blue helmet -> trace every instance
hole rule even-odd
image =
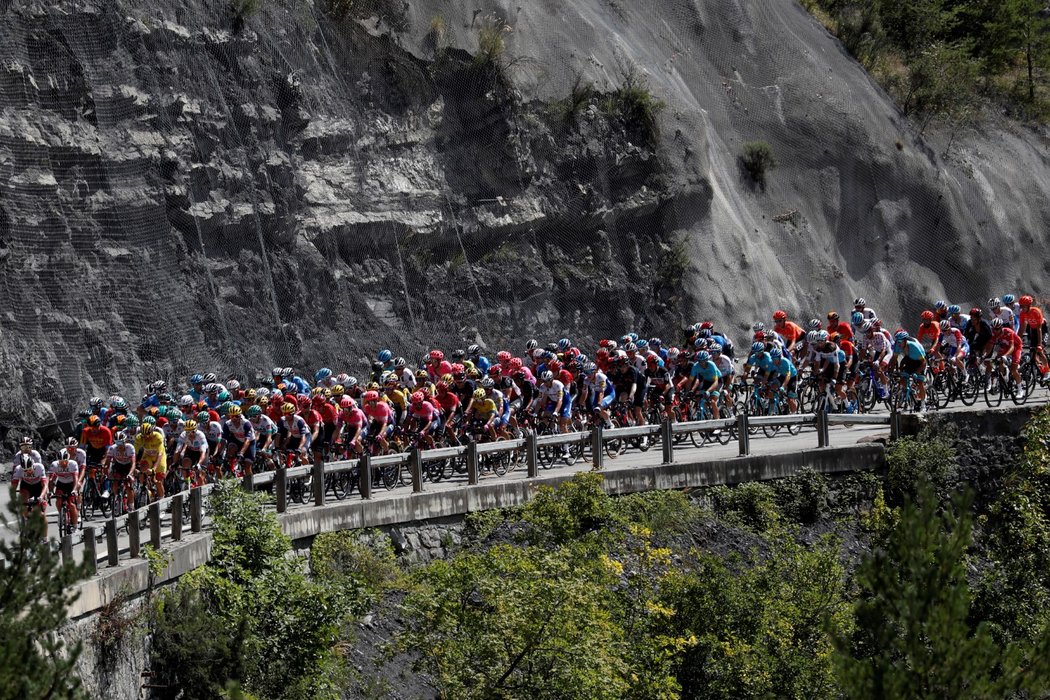
[[[637,349],[643,349],[648,348],[649,344],[647,340],[643,338],[639,338],[636,343]]]
[[[630,336],[632,342],[636,342],[639,338],[638,334],[633,332],[629,332],[627,336]]]
[[[315,382],[320,382],[330,377],[334,374],[331,369],[324,367],[317,370],[314,375]]]
[[[754,342],[751,347],[751,352],[756,353],[764,351],[765,347],[764,343],[758,342]]]
[[[649,346],[660,347],[662,346],[662,340],[658,337],[654,337],[649,339]]]
[[[781,358],[783,354],[779,347],[773,347],[769,352],[770,357],[775,360]]]
[[[189,380],[191,385],[195,385],[204,383],[204,379],[203,374],[197,373],[192,375]]]
[[[949,306],[947,310],[949,314],[953,314],[952,315],[961,313],[961,308],[958,304],[954,304]]]
[[[948,306],[946,301],[941,300],[939,300],[935,302],[934,307],[935,310],[939,310],[944,309]]]
[[[388,349],[380,350],[377,356],[378,361],[384,363],[389,362],[393,357],[392,352]]]
[[[1010,305],[1014,304],[1016,301],[1015,295],[1011,294],[1004,294],[1002,297],[1003,304]]]
[[[710,353],[705,350],[701,350],[696,354],[696,358],[697,362],[706,362],[710,360]]]
[[[564,352],[570,349],[571,345],[571,341],[567,338],[562,338],[557,342],[558,350]]]
[[[863,312],[855,311],[851,315],[851,321],[853,325],[858,325],[863,322],[864,318]]]
[[[907,331],[899,330],[895,333],[894,337],[897,342],[901,342],[909,339],[909,335]]]

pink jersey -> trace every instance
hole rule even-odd
[[[418,420],[424,423],[430,423],[438,417],[439,413],[436,407],[431,402],[423,401],[423,402],[410,404],[409,413],[410,417]]]
[[[368,419],[378,422],[391,422],[394,418],[394,412],[391,406],[387,402],[379,401],[374,403],[365,405],[364,412]]]
[[[340,426],[344,425],[353,428],[359,428],[367,422],[367,418],[365,414],[360,408],[355,407],[349,410],[344,410],[340,412],[338,421]]]

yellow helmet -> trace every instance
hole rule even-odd
[[[478,388],[473,392],[473,396],[475,400],[482,400],[486,398],[486,393],[484,389]]]
[[[234,404],[229,407],[227,411],[227,416],[233,417],[241,415],[241,406]]]
[[[283,414],[287,414],[286,415],[295,413],[296,409],[295,404],[288,402],[283,404],[281,409]]]
[[[184,424],[184,429],[186,433],[191,433],[197,430],[198,425],[196,421],[191,419],[192,420],[187,420]]]
[[[341,384],[333,387],[331,391],[332,396],[342,396],[345,392],[345,387]]]

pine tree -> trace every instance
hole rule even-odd
[[[68,649],[58,631],[66,620],[71,586],[85,574],[82,566],[64,564],[46,543],[42,543],[44,523],[37,510],[28,521],[19,526],[13,541],[0,540],[0,619],[0,700],[24,700],[81,698],[86,697],[74,668],[81,649],[79,643]],[[19,498],[12,498],[9,506],[11,522],[20,522]]]

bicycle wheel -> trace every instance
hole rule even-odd
[[[984,391],[985,401],[988,407],[997,407],[1001,404],[1003,396],[1002,378],[998,375],[994,375],[988,380]]]
[[[347,494],[347,472],[338,472],[330,475],[326,480],[328,481],[327,487],[331,492],[333,496],[336,500],[344,500]]]
[[[1024,383],[1024,379],[1022,376],[1022,383],[1019,385],[1014,384],[1012,380],[1007,380],[1007,382],[1005,390],[1015,405],[1022,405],[1026,403],[1029,395],[1026,384]]]
[[[381,480],[384,486],[387,490],[391,490],[396,487],[401,480],[401,464],[396,464],[380,468],[381,476]]]
[[[150,502],[150,496],[148,488],[141,484],[135,489],[134,500],[134,506],[136,510],[146,507]]]
[[[945,370],[938,373],[935,377],[931,385],[931,403],[939,409],[943,409],[947,407],[955,394],[957,390],[953,376],[949,371]]]
[[[959,386],[958,391],[959,398],[963,405],[968,406],[974,405],[981,393],[983,377],[977,369],[973,370],[968,379]]]

